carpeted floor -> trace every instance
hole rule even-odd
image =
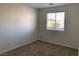
[[[13,50],[5,53],[1,54],[1,56],[77,56],[78,54],[78,50],[66,47],[53,44],[46,42],[38,40],[38,41],[32,43],[19,48]]]

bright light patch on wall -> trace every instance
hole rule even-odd
[[[47,13],[47,30],[55,30],[60,31],[64,31],[64,24],[65,16],[65,12],[57,12],[55,13]]]

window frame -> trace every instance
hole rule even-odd
[[[52,12],[46,13],[46,30],[59,31],[64,31],[65,29],[65,11],[62,11],[58,12]],[[53,13],[55,13],[55,25],[56,25],[56,13],[61,13],[64,12],[64,26],[63,30],[57,30],[56,27],[56,26],[54,27],[56,28],[48,28],[48,14]],[[61,28],[60,27],[60,29],[61,29]]]

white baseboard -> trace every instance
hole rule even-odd
[[[73,47],[65,45],[66,44],[61,44],[54,42],[46,40],[40,40],[43,41],[54,44],[67,47],[75,49],[79,49],[74,47]]]
[[[34,40],[32,41],[26,42],[19,45],[17,45],[14,47],[6,49],[7,50],[0,51],[0,54],[7,52],[20,47],[31,43],[36,41],[38,40]]]
[[[0,51],[0,54],[4,53],[9,51],[20,47],[31,43],[36,41],[38,40],[34,40],[32,41],[28,41],[30,42],[23,43],[14,47],[6,49],[7,50]],[[55,44],[59,45],[61,44],[57,44],[59,43],[52,42],[45,40],[40,40],[43,41]],[[72,47],[64,45],[62,45],[60,46],[64,46],[72,48],[74,47]],[[77,49],[77,48],[73,48],[75,49]]]

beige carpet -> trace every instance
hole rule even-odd
[[[57,45],[49,43],[42,41],[38,40],[38,41],[32,43],[19,48],[13,50],[5,53],[1,54],[1,56],[77,56],[78,54],[78,50],[70,48]]]

